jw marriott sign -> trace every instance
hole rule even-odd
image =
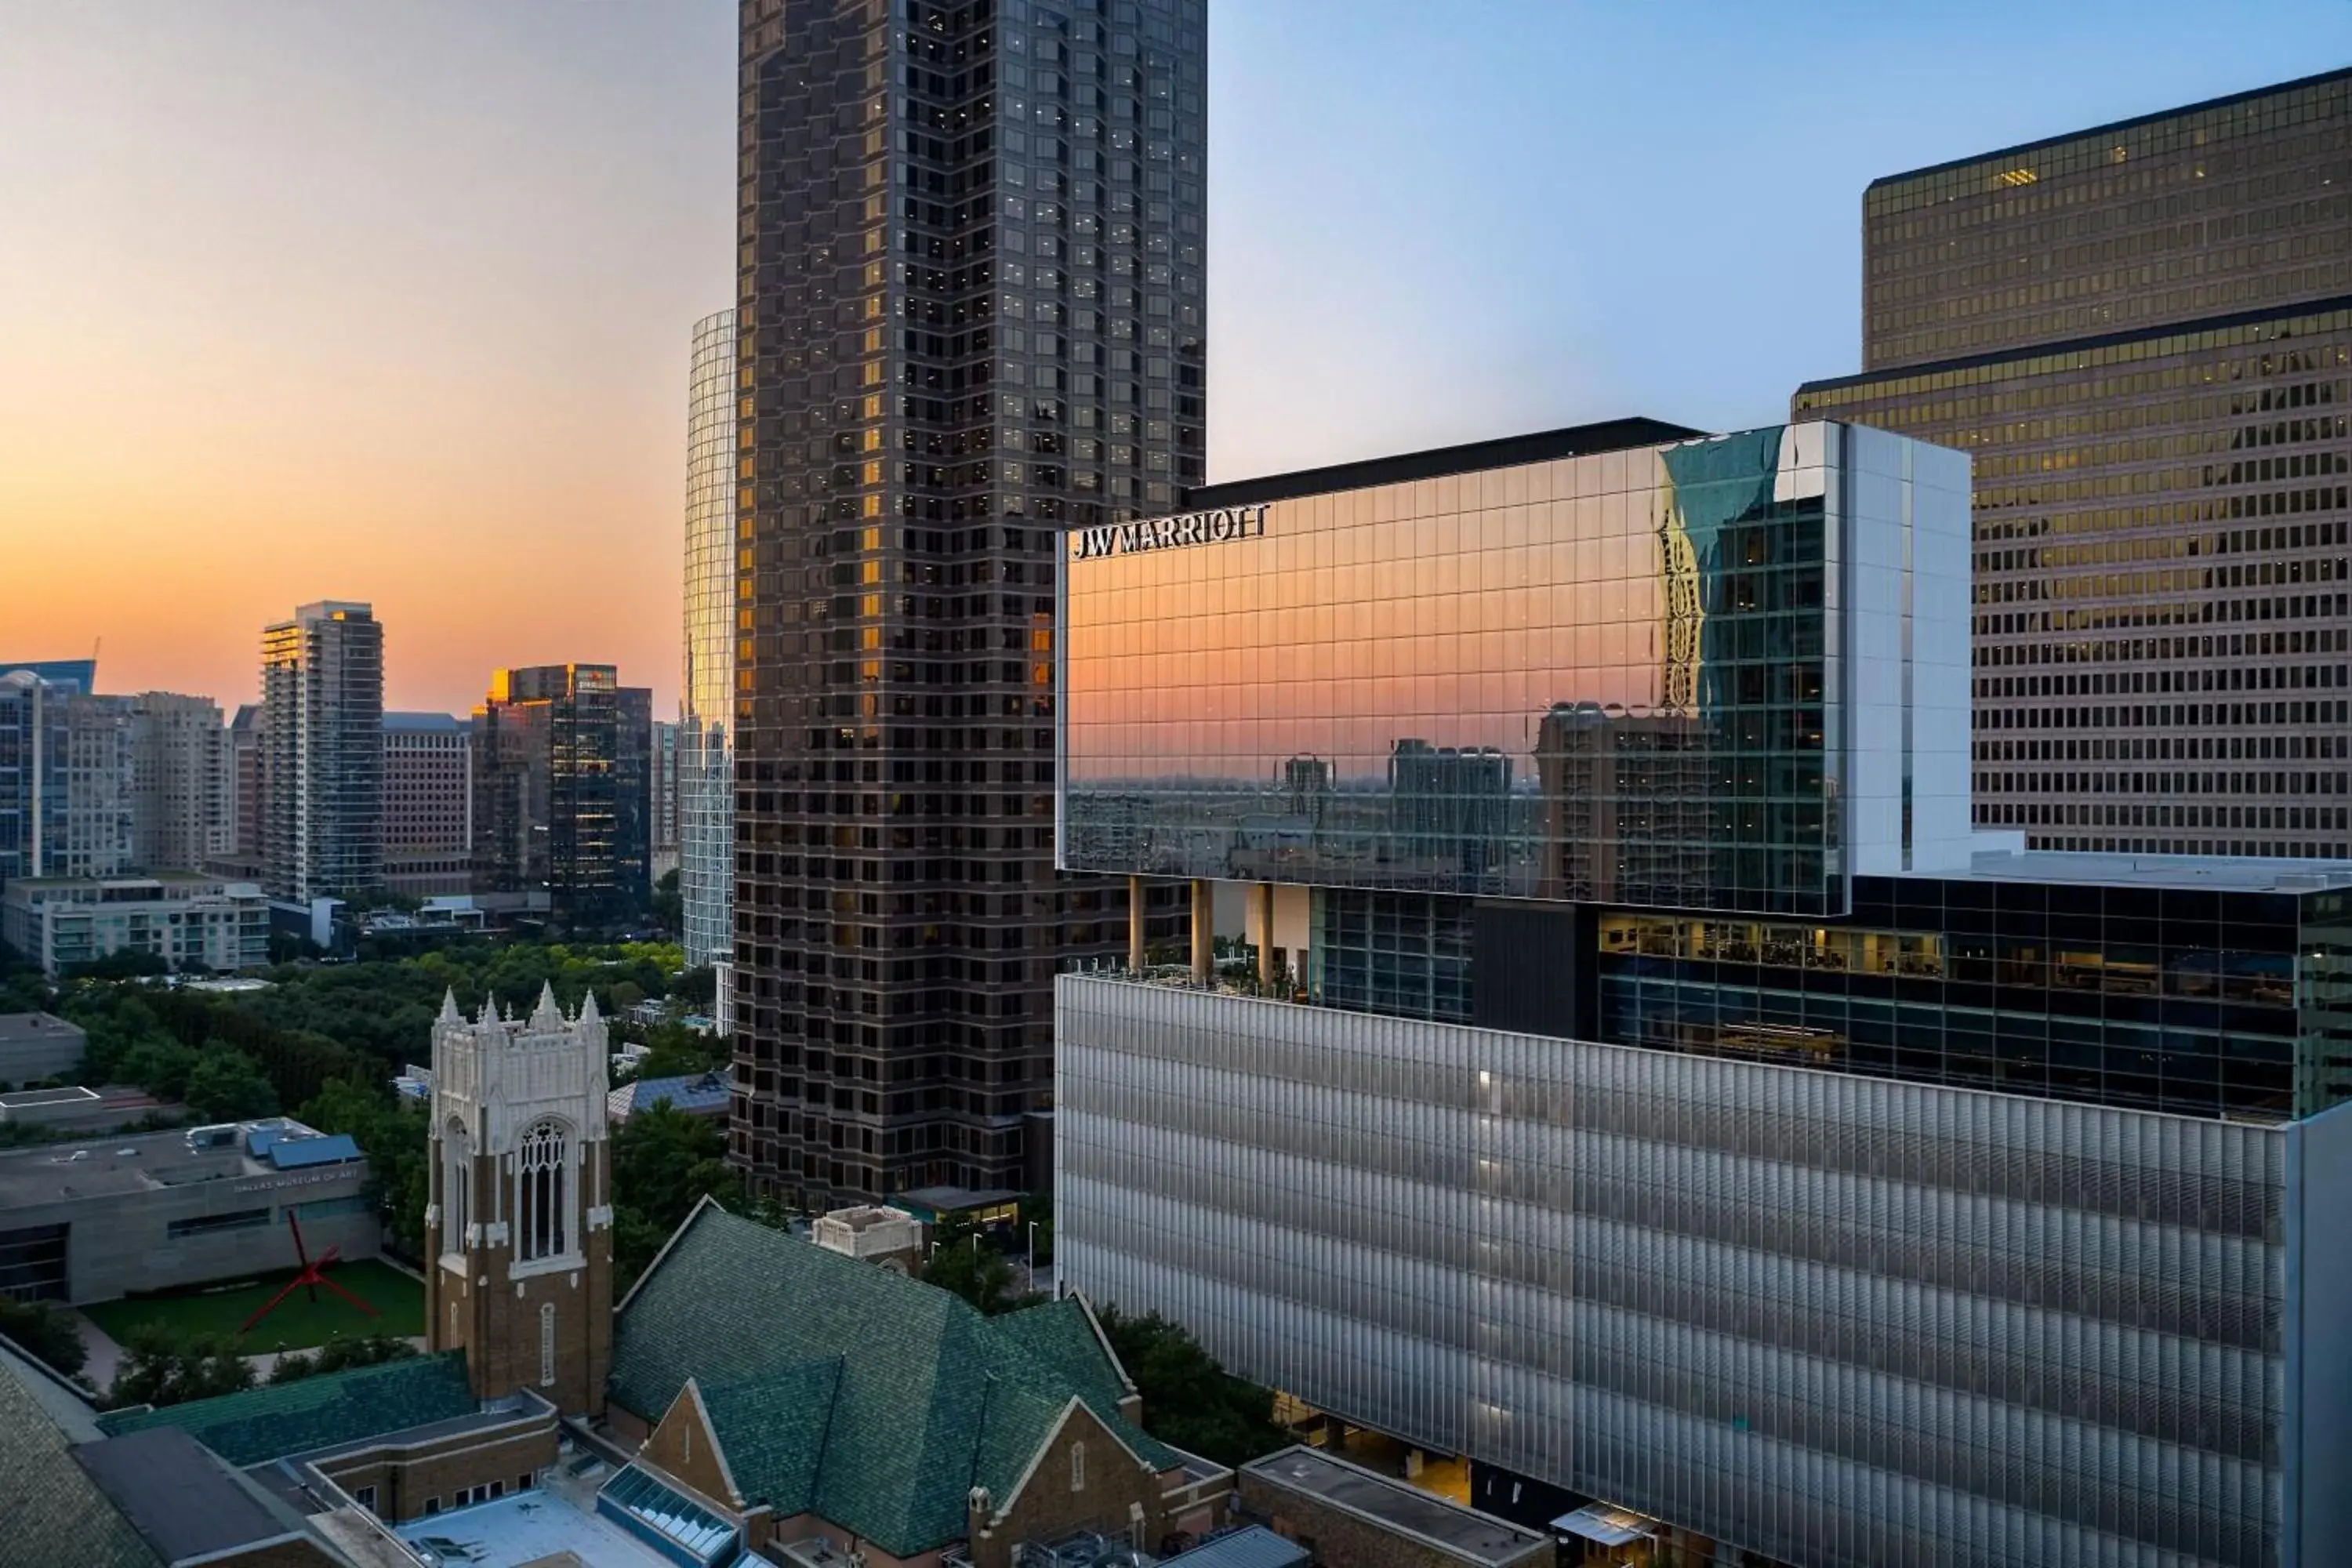
[[[1264,536],[1267,504],[1224,508],[1118,524],[1085,528],[1072,531],[1074,561],[1127,553]]]

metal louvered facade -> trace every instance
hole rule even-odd
[[[2352,1364],[2338,1348],[2352,1289],[2343,1224],[2301,1222],[2352,1170],[2347,1113],[2265,1127],[1355,1013],[1122,980],[1065,975],[1058,982],[1057,1217],[1060,1277],[1097,1301],[1181,1321],[1229,1368],[1357,1422],[1636,1510],[1719,1542],[1805,1566],[2319,1564],[2352,1561],[2340,1494]]]

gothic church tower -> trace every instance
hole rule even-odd
[[[564,1017],[549,986],[527,1020],[499,1016],[487,1001],[478,1020],[465,1020],[449,994],[434,1028],[430,1198],[426,1213],[428,1343],[433,1350],[465,1349],[475,1394],[490,1398],[528,1386],[571,1415],[602,1411],[612,1344],[612,1215],[606,1120],[607,1038],[592,994],[573,1019]]]

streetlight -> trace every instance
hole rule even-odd
[[[1034,1250],[1034,1234],[1037,1227],[1037,1221],[1027,1221],[1027,1238],[1029,1289],[1034,1289],[1034,1279],[1035,1264]]]

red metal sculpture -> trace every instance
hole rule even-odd
[[[300,1266],[299,1272],[279,1292],[247,1319],[238,1331],[240,1335],[250,1331],[298,1289],[306,1289],[308,1300],[314,1304],[318,1301],[317,1288],[322,1285],[372,1317],[380,1315],[374,1307],[326,1277],[324,1270],[339,1259],[340,1246],[331,1246],[314,1261],[307,1252],[296,1215],[289,1210],[288,1216]]]

